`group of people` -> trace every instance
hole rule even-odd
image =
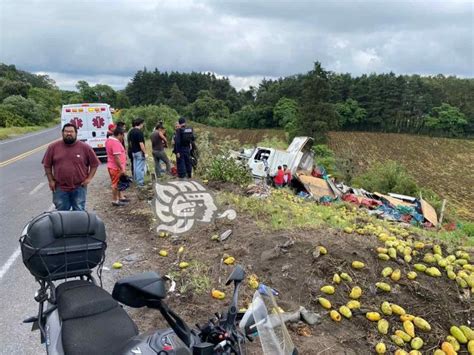
[[[291,185],[292,175],[291,171],[286,164],[282,166],[278,166],[276,175],[275,175],[273,179],[274,181],[275,187],[279,188]]]
[[[67,123],[62,128],[62,139],[50,144],[44,156],[42,162],[53,197],[53,202],[57,210],[85,210],[87,187],[95,175],[100,162],[92,148],[88,144],[77,140],[77,127],[71,123]],[[143,130],[145,121],[141,118],[136,118],[132,123],[132,127],[127,135],[127,149],[125,142],[126,126],[124,122],[109,125],[106,144],[107,162],[107,167],[111,181],[113,206],[125,206],[130,200],[124,195],[124,191],[128,186],[131,179],[126,175],[127,155],[130,160],[133,179],[139,188],[144,187],[144,182],[147,157]],[[196,150],[193,128],[186,125],[186,121],[183,116],[176,124],[173,139],[173,152],[176,156],[177,166],[177,174],[179,178],[191,178],[193,166],[192,159],[193,149]],[[159,122],[156,126],[150,137],[152,145],[152,152],[155,164],[155,173],[157,177],[161,177],[161,162],[165,163],[167,174],[172,175],[171,164],[165,150],[169,144],[163,122]]]

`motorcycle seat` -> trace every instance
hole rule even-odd
[[[82,280],[75,280],[60,284],[56,290],[56,298],[59,316],[62,322],[62,343],[65,354],[113,354],[118,353],[125,343],[138,333],[137,326],[119,304],[114,300],[110,294],[100,287],[90,282]]]

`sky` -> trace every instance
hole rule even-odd
[[[432,75],[441,74],[474,78],[474,1],[448,0],[398,0],[329,0],[325,1],[231,0],[0,0],[0,62],[16,65],[20,69],[36,73],[48,74],[61,89],[73,89],[78,80],[86,80],[92,85],[99,83],[107,84],[117,89],[123,89],[136,72],[146,67],[151,70],[187,72],[210,72],[227,77],[237,89],[255,86],[264,78],[271,79],[307,72],[312,69],[315,61],[320,61],[325,69],[356,76],[366,73],[384,73]]]

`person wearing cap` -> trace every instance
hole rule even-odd
[[[108,129],[107,131],[106,138],[108,138],[114,135],[113,134],[113,133],[116,127],[117,126],[113,123],[112,123],[108,125]]]
[[[191,154],[192,144],[195,140],[194,133],[192,127],[186,127],[186,118],[182,117],[178,120],[179,127],[176,131],[174,141],[174,148],[172,152],[176,154],[177,162],[178,176],[179,178],[192,177],[192,167]]]
[[[121,127],[116,126],[112,136],[108,138],[106,142],[107,162],[107,168],[111,179],[112,195],[112,206],[125,206],[129,201],[118,188],[121,176],[125,175],[126,163],[126,152],[122,142],[125,130]]]

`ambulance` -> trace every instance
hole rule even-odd
[[[113,120],[110,105],[103,103],[84,103],[80,104],[71,104],[62,106],[61,117],[61,127],[68,123],[74,124],[77,128],[77,139],[86,143],[90,146],[101,160],[106,160],[106,154],[105,143],[109,124],[113,123]]]

